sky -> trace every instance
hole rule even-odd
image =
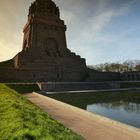
[[[66,35],[67,39],[67,45],[69,49],[79,55],[83,58],[86,58],[87,65],[93,65],[108,62],[122,62],[128,59],[140,59],[140,7],[140,0],[54,0],[58,7],[59,5],[61,18],[64,20],[67,27]],[[8,60],[14,57],[22,48],[23,34],[22,30],[27,20],[28,9],[30,5],[34,0],[0,0],[0,61]]]

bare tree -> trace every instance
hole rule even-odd
[[[104,72],[121,72],[136,71],[140,71],[140,60],[127,60],[122,63],[117,62],[113,63],[106,62],[106,63],[95,65],[90,65],[89,68]]]

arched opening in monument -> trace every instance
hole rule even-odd
[[[56,40],[52,38],[49,38],[43,42],[46,42],[44,43],[44,47],[45,51],[48,56],[53,56],[57,57],[60,56],[58,45],[57,41]]]
[[[62,65],[60,65],[56,64],[54,68],[55,70],[55,81],[58,82],[62,81],[63,77],[63,69]]]

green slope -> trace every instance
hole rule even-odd
[[[50,117],[48,114],[44,113],[41,109],[30,102],[28,101],[15,91],[5,85],[1,84],[0,85],[0,140],[78,140],[83,139],[79,136],[78,136],[58,122]]]

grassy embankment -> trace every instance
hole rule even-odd
[[[50,117],[47,113],[44,113],[41,109],[25,99],[18,92],[22,93],[30,89],[30,92],[34,86],[35,85],[30,85],[28,88],[24,85],[17,86],[13,85],[7,86],[3,84],[0,84],[0,139],[3,140],[78,140],[83,139],[79,136],[78,136],[58,122]],[[10,88],[10,87],[14,88],[14,90]],[[25,86],[24,89],[23,91],[23,86]]]
[[[11,89],[12,89],[21,94],[26,93],[30,93],[34,91],[40,91],[40,90],[37,84],[35,83],[27,83],[29,84],[25,83],[27,84],[21,83],[17,83],[19,84],[4,84]]]

